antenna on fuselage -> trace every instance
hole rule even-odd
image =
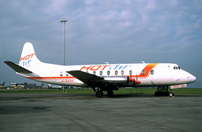
[[[140,61],[144,64],[146,63],[144,61]]]
[[[108,64],[110,63],[106,62],[104,63]]]

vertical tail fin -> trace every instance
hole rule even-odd
[[[19,65],[27,69],[32,70],[38,67],[36,66],[41,63],[36,56],[33,45],[29,42],[28,42],[26,43],[25,43],[23,48],[19,63]]]
[[[4,82],[0,85],[4,86],[5,84],[5,82]]]

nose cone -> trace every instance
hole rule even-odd
[[[190,81],[190,83],[192,83],[196,81],[196,77],[190,74],[190,76],[188,77]]]
[[[176,78],[176,82],[179,83],[186,83],[187,84],[192,83],[196,81],[196,77],[189,73],[183,70],[179,70],[181,71],[178,73],[177,72]]]

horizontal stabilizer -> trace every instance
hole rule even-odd
[[[89,73],[84,72],[79,70],[74,70],[76,71],[67,71],[67,72],[81,81],[85,83],[89,82],[90,81],[99,80],[103,80],[103,78]]]
[[[9,66],[14,70],[19,73],[32,73],[32,72],[14,63],[10,61],[4,61],[4,63],[5,63]]]

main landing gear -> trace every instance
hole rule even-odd
[[[96,91],[96,97],[102,97],[103,96],[103,92],[101,91]]]
[[[104,95],[103,92],[103,91],[107,91],[107,93],[108,97],[112,97],[114,93],[113,92],[112,90],[118,90],[118,88],[114,88],[113,86],[113,88],[107,87],[101,87],[97,89],[93,88],[93,89],[95,93],[96,97],[102,97]]]
[[[170,93],[168,90],[168,86],[164,86],[162,87],[157,87],[157,91],[153,94],[156,96],[167,96],[174,97],[174,94],[170,88]]]
[[[102,89],[100,88],[97,89],[94,87],[91,88],[94,90],[96,97],[102,97],[103,95]]]
[[[107,93],[108,96],[111,97],[113,96],[113,91],[112,90],[108,90]]]
[[[169,95],[170,97],[174,97],[174,91],[173,93],[171,88],[170,87],[170,91]]]

